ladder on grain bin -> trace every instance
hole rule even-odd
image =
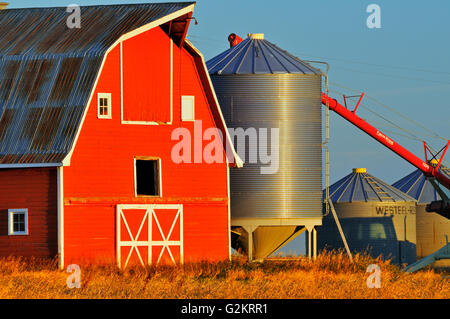
[[[441,164],[450,144],[450,140],[439,152],[432,152],[424,141],[425,158],[425,162],[380,131],[356,115],[356,111],[364,94],[362,93],[356,106],[352,112],[347,108],[347,104],[344,97],[345,106],[340,104],[335,100],[322,92],[322,104],[339,115],[388,148],[420,170],[431,183],[441,197],[441,201],[434,201],[426,206],[427,212],[434,212],[450,220],[450,200],[441,187],[442,186],[450,190],[450,176],[440,170]],[[422,268],[438,259],[450,259],[450,247],[447,236],[447,244],[439,250],[406,268],[405,271],[415,271]],[[428,151],[432,156],[428,159]]]

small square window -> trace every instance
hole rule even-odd
[[[193,96],[182,96],[181,109],[182,117],[182,121],[194,121],[195,119],[195,97]]]
[[[157,159],[144,160],[140,159],[136,159],[135,162],[136,193],[137,196],[160,196],[161,193],[160,188],[160,161]]]
[[[111,93],[98,93],[98,118],[101,119],[110,119],[112,118],[111,109]]]
[[[26,209],[9,209],[8,212],[8,235],[28,235],[28,210]]]

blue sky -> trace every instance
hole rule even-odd
[[[331,67],[329,77],[332,96],[339,97],[343,94],[351,95],[356,93],[341,87],[362,91],[391,108],[387,109],[369,99],[364,99],[358,114],[382,128],[386,128],[386,121],[378,118],[377,114],[430,143],[435,148],[441,148],[445,142],[437,136],[450,139],[450,18],[450,0],[419,1],[305,0],[251,1],[239,0],[198,0],[194,13],[199,25],[190,24],[189,38],[203,53],[206,59],[211,58],[228,48],[227,35],[233,32],[243,37],[248,33],[265,33],[266,39],[302,59],[327,61]],[[331,119],[331,183],[347,175],[355,167],[366,167],[370,173],[390,183],[394,182],[414,170],[412,166],[333,113]],[[45,6],[64,6],[74,3],[82,5],[159,2],[166,1],[90,1],[10,0],[10,8]],[[386,134],[419,156],[423,158],[423,145],[418,141],[397,134],[410,134],[395,128],[391,128],[396,134]],[[366,25],[367,14],[366,9],[373,2],[381,7],[381,29],[369,29]],[[391,109],[417,122],[413,123],[396,115]],[[450,163],[450,152],[447,157]]]

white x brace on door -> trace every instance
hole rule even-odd
[[[158,204],[142,205],[117,205],[116,219],[117,239],[117,260],[119,268],[126,268],[130,261],[134,260],[144,266],[152,264],[154,259],[156,259],[156,264],[160,263],[165,251],[168,258],[175,264],[178,262],[182,264],[184,259],[183,254],[183,205],[179,204]]]

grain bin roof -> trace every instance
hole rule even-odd
[[[254,37],[250,36],[237,45],[227,50],[206,62],[210,74],[226,75],[229,74],[284,74],[288,73],[297,74],[321,74],[321,72],[308,64],[272,43],[260,37]]]
[[[81,7],[81,28],[68,29],[66,22],[69,15],[66,11],[66,7],[56,8],[41,8],[0,10],[0,164],[61,163],[71,149],[106,52],[122,35],[172,14],[175,18],[185,12],[194,2],[183,3],[169,3],[97,6]]]
[[[330,186],[330,196],[333,203],[365,202],[415,202],[415,199],[392,186],[373,176],[367,173],[365,169],[354,169],[352,173],[343,178],[334,184]]]
[[[396,187],[410,196],[414,198],[420,203],[429,203],[433,201],[441,200],[441,198],[430,182],[429,182],[421,171],[417,169],[417,170],[409,174],[393,184],[392,186]],[[445,173],[450,176],[450,169],[445,167],[441,167],[441,171]]]

